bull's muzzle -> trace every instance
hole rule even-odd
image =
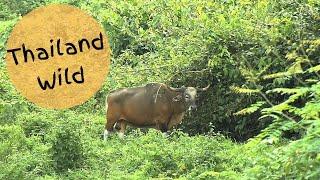
[[[196,110],[197,108],[197,106],[195,105],[191,105],[189,108],[189,110]]]

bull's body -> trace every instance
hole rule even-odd
[[[113,127],[117,122],[120,127],[119,136],[122,138],[127,125],[135,127],[146,128],[144,127],[160,129],[162,132],[166,132],[182,121],[185,111],[190,107],[195,107],[195,97],[198,89],[192,87],[184,88],[173,88],[161,83],[150,83],[143,87],[123,88],[112,91],[107,97],[107,120],[105,134],[105,140],[109,133],[113,131]],[[205,89],[199,89],[202,91]]]

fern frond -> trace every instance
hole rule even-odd
[[[295,60],[298,56],[296,51],[292,51],[294,52],[288,53],[285,57],[289,60]]]
[[[297,74],[302,73],[304,72],[301,66],[301,64],[303,61],[304,60],[300,59],[290,67],[289,68],[287,71],[289,74]]]
[[[300,91],[293,95],[292,95],[285,101],[282,103],[287,103],[287,104],[291,103],[295,101],[299,98],[307,93],[309,91],[301,90],[300,88]]]
[[[304,45],[309,44],[316,45],[320,45],[320,39],[315,39],[317,40],[304,40],[303,39],[302,44],[306,44]]]
[[[260,89],[256,89],[242,88],[234,86],[230,86],[230,89],[236,93],[242,94],[246,94],[251,95],[251,94],[260,92]]]
[[[266,114],[264,115],[258,118],[260,119],[257,120],[261,120],[267,117],[270,117],[274,119],[279,119],[279,116],[274,114]]]
[[[274,64],[272,63],[269,64],[262,69],[261,71],[257,73],[257,77],[259,77],[268,70],[271,66],[272,65]]]
[[[251,114],[256,111],[263,105],[267,102],[264,101],[258,101],[257,103],[253,104],[250,105],[252,106],[243,109],[235,113],[233,113],[233,115],[238,116],[238,115],[242,115]]]
[[[309,91],[308,90],[311,92],[318,94],[320,94],[320,82],[318,79],[318,83],[313,85],[312,85],[310,89],[305,89],[305,91]]]
[[[306,94],[307,92],[308,91],[300,90],[299,92],[295,94],[290,96],[287,100],[277,105],[275,105],[269,108],[265,108],[261,110],[262,114],[266,114],[275,113],[281,114],[284,111],[294,111],[296,107],[290,105],[290,103],[292,103],[298,99],[300,97]]]
[[[253,75],[253,74],[250,69],[246,68],[240,68],[240,71],[243,77],[249,82],[256,81],[257,79],[257,77]]]
[[[275,119],[273,123],[269,126],[267,128],[263,129],[261,134],[257,135],[262,139],[266,139],[266,138],[274,140],[279,140],[279,139],[285,131],[294,129],[297,123],[296,123],[292,121],[284,121],[283,119],[279,118],[277,119]],[[274,142],[272,141],[271,142],[267,142],[271,144]]]
[[[316,83],[320,81],[317,79],[306,79],[305,82]]]
[[[281,114],[283,111],[288,109],[289,107],[288,103],[283,102],[277,105],[275,105],[269,108],[265,108],[261,110],[262,114],[269,114],[274,113]]]
[[[319,65],[312,67],[306,70],[306,71],[310,73],[315,72],[316,72],[320,71],[320,63]]]
[[[264,74],[263,79],[267,80],[265,79],[271,79],[285,77],[289,77],[295,74],[299,74],[304,73],[304,72],[301,65],[303,63],[308,62],[308,60],[306,59],[297,58],[297,61],[290,67],[289,68],[286,72],[280,72],[272,74],[265,75]]]
[[[262,77],[263,79],[268,80],[266,79],[271,79],[283,77],[287,77],[291,76],[291,74],[287,72],[279,72],[277,73],[265,75]]]
[[[301,91],[300,89],[296,89],[292,88],[294,89],[288,88],[274,88],[276,89],[269,90],[266,92],[267,94],[275,92],[276,93],[281,93],[281,95],[288,94],[295,94]]]

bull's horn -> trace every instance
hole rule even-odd
[[[210,83],[207,87],[203,88],[197,88],[195,89],[199,92],[205,91],[210,87]]]
[[[169,89],[173,91],[182,92],[186,90],[186,87],[176,88],[175,88],[168,86]]]

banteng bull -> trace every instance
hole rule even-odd
[[[122,88],[111,91],[106,100],[107,120],[104,133],[105,141],[113,130],[115,123],[120,128],[119,137],[122,138],[124,134],[127,125],[135,127],[144,128],[146,127],[159,129],[161,132],[166,133],[174,126],[180,123],[186,111],[187,110],[196,108],[195,100],[197,92],[206,91],[209,87],[209,85],[205,88],[184,87],[180,88],[173,88],[161,83],[151,83],[142,87]]]

